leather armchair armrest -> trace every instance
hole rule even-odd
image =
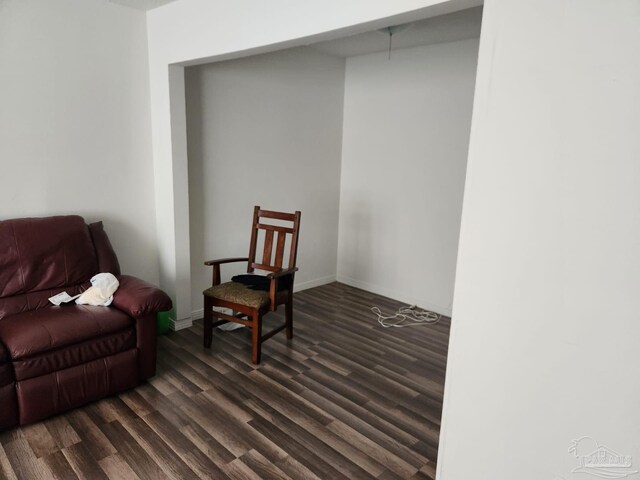
[[[168,310],[172,308],[172,302],[168,295],[157,287],[145,281],[129,275],[122,275],[118,278],[120,285],[114,295],[112,306],[135,318],[140,318],[146,315]]]

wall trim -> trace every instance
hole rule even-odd
[[[294,292],[301,291],[320,286],[328,284],[336,281],[336,275],[331,275],[322,277],[304,282],[294,284]]]
[[[191,327],[193,324],[193,315],[192,317],[180,319],[176,320],[172,318],[169,318],[169,326],[172,331],[177,331]],[[202,318],[202,315],[198,318]]]
[[[452,317],[452,306],[445,307],[427,301],[423,299],[408,297],[401,292],[396,291],[383,287],[337,274],[337,281],[344,284],[393,299],[406,303],[418,306],[445,316]]]
[[[294,288],[295,292],[301,291],[338,281],[347,285],[410,304],[415,304],[421,307],[435,312],[439,314],[451,317],[452,311],[452,307],[444,307],[419,299],[413,299],[406,297],[400,292],[389,289],[357,280],[352,278],[339,275],[331,275],[297,284]],[[177,322],[170,319],[170,323],[172,330],[179,330],[191,327],[194,321],[203,318],[204,312],[203,308],[193,310],[189,319],[183,319]]]
[[[191,320],[194,321],[199,319],[203,319],[204,313],[204,308],[198,308],[200,309],[193,310],[191,313]]]

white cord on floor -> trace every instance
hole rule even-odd
[[[370,310],[378,316],[378,323],[384,328],[413,326],[437,323],[440,319],[440,315],[434,312],[413,305],[409,307],[401,307],[394,315],[384,315],[377,306],[372,307]],[[409,320],[412,323],[404,323]],[[391,320],[398,319],[395,321]]]

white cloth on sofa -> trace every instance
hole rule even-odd
[[[100,273],[93,276],[90,281],[92,285],[76,299],[76,304],[99,306],[109,306],[113,300],[113,295],[119,286],[119,282],[113,274],[109,273]]]

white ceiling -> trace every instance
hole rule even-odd
[[[449,14],[425,19],[399,26],[389,25],[395,30],[392,39],[392,50],[407,48],[474,38],[478,38],[480,34],[482,14],[482,7],[475,7]],[[309,45],[309,47],[334,56],[347,57],[379,52],[389,50],[389,35],[387,31],[375,30],[351,36]],[[112,3],[139,10],[146,11],[162,6],[177,0],[106,0]]]
[[[482,14],[482,7],[477,7],[435,17],[407,24],[405,29],[399,28],[392,38],[392,50],[448,42],[472,38],[478,38],[480,34]],[[387,51],[389,47],[389,34],[376,30],[338,39],[317,43],[308,46],[328,54],[343,57],[355,56],[383,51]]]
[[[161,6],[176,0],[108,0],[109,2],[144,11],[150,10]]]

